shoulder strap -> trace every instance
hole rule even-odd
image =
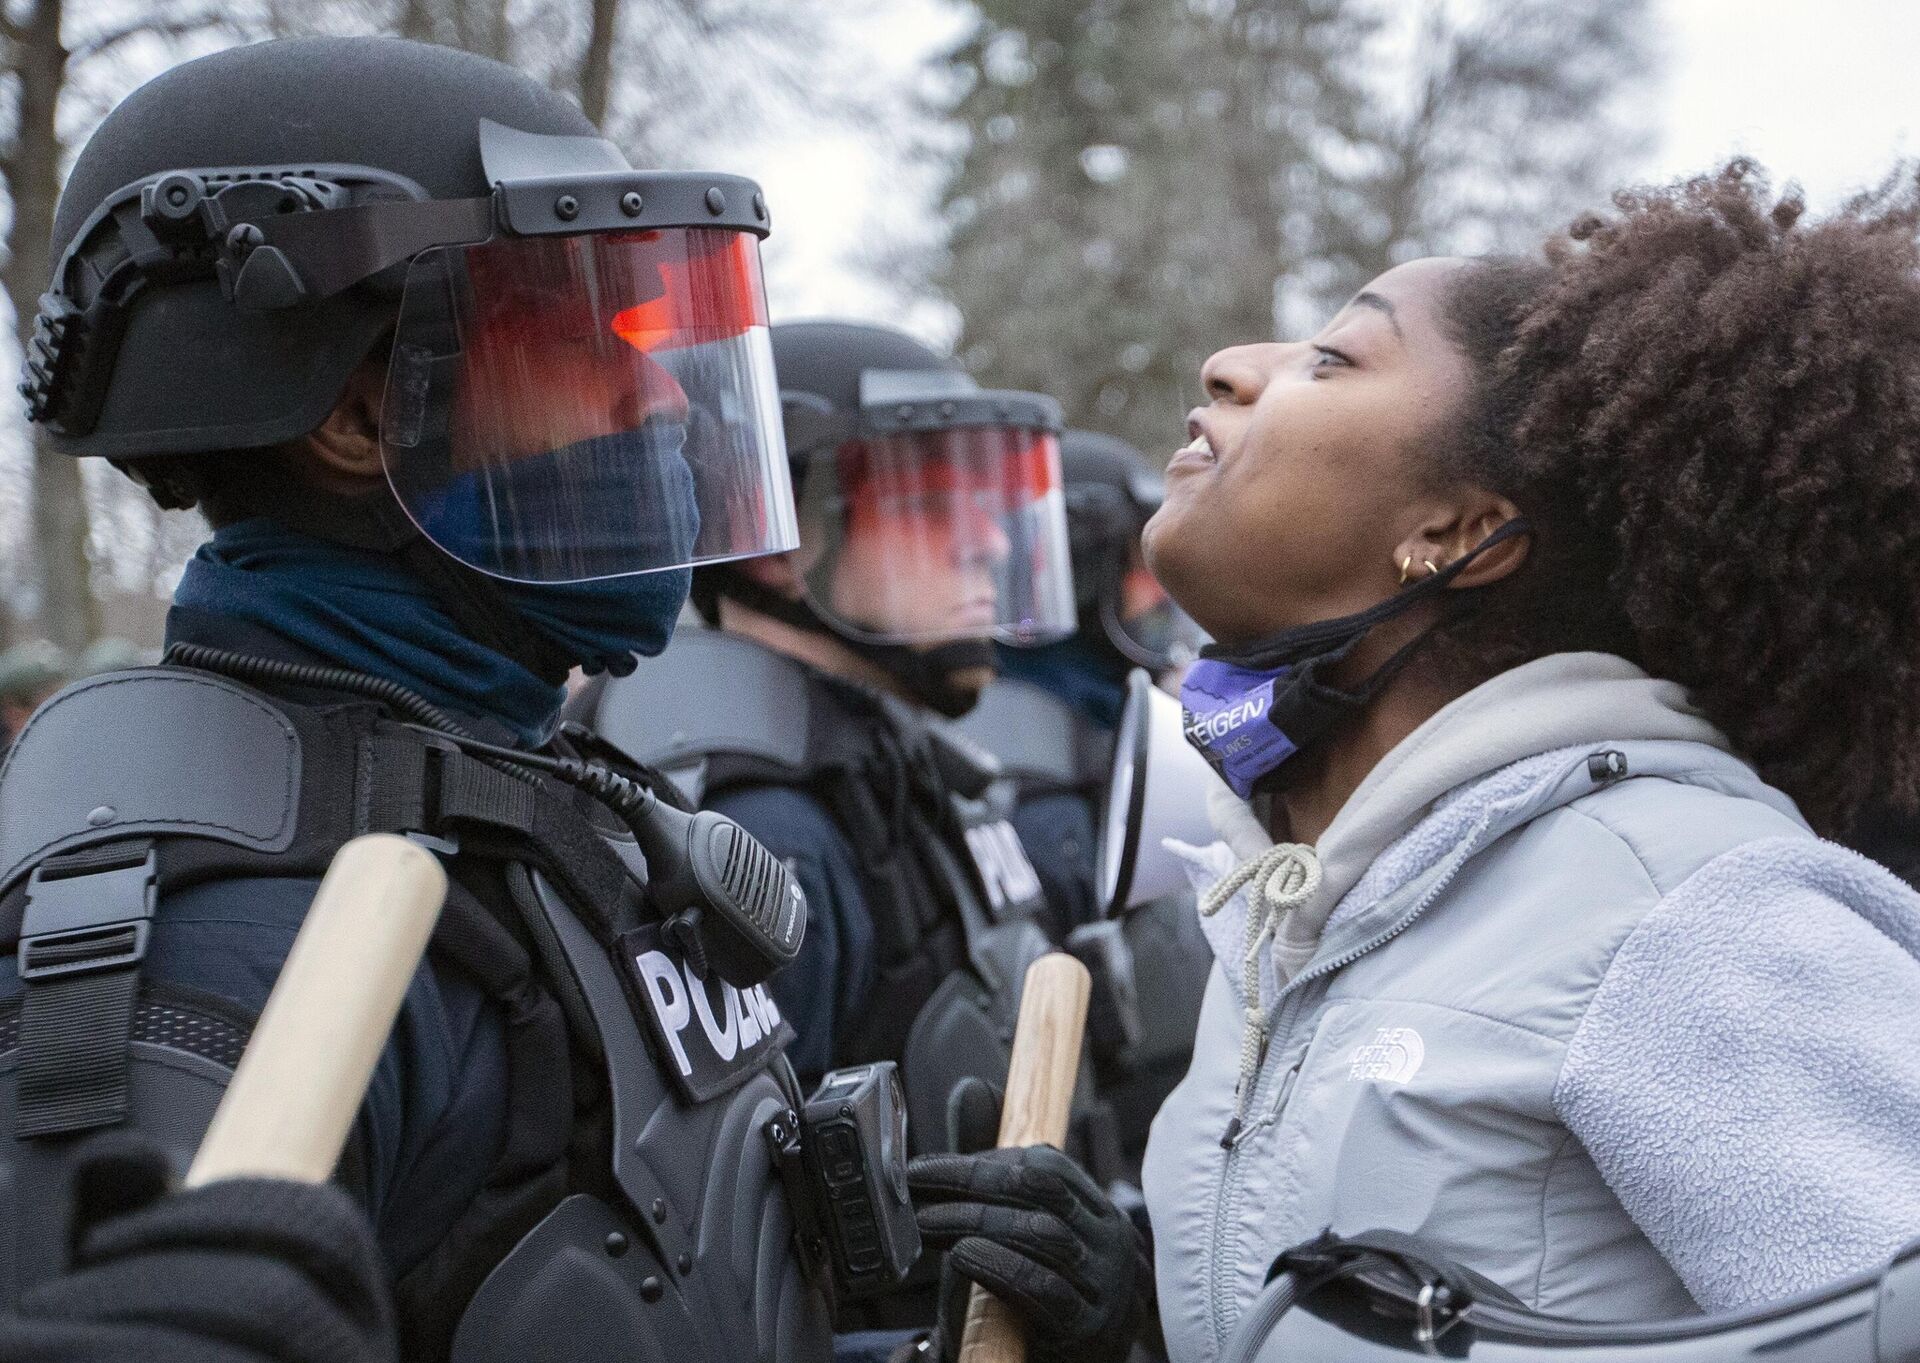
[[[163,894],[201,880],[242,876],[318,876],[344,841],[364,832],[418,833],[483,858],[529,860],[549,871],[577,904],[602,907],[619,901],[628,873],[566,787],[538,774],[501,769],[386,716],[370,702],[321,707],[292,704],[225,678],[184,668],[162,667],[109,675],[64,691],[43,709],[0,771],[0,952],[18,942],[30,878],[46,860],[138,841],[152,847],[156,888]],[[589,924],[611,939],[606,922]]]
[[[10,889],[38,860],[101,840],[174,835],[191,836],[270,856],[288,851],[297,833],[304,739],[292,717],[256,690],[214,675],[161,667],[106,674],[70,686],[42,707],[21,733],[0,776],[0,892]]]

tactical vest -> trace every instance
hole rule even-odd
[[[1038,685],[1017,678],[1000,677],[983,690],[978,704],[953,727],[993,755],[1016,783],[1021,800],[1052,793],[1071,793],[1088,801],[1097,816],[1111,773],[1114,751],[1114,733],[1095,724],[1080,711]]]
[[[853,849],[877,944],[874,1002],[835,1043],[836,1066],[891,1059],[899,1063],[916,1151],[944,1146],[947,1096],[963,1076],[1004,1081],[1024,969],[1049,946],[1036,921],[1042,906],[1040,884],[1009,820],[1016,793],[991,756],[898,700],[823,674],[742,637],[715,630],[683,628],[671,648],[627,678],[609,680],[578,696],[570,714],[640,762],[663,771],[696,804],[738,786],[791,786],[821,800]]]
[[[1120,1172],[1135,1181],[1151,1121],[1189,1066],[1200,1001],[1213,962],[1190,893],[1182,892],[1130,911],[1121,921],[1081,924],[1068,934],[1066,945],[1087,964],[1094,981],[1088,1024],[1088,1047],[1098,1070],[1101,1097],[1112,1114],[1124,1156]],[[956,724],[963,733],[994,754],[1017,783],[1021,801],[1064,795],[1084,802],[1093,830],[1104,824],[1116,737],[1077,708],[1042,687],[1021,679],[1001,677],[986,688],[976,708]],[[1063,903],[1097,901],[1094,845],[1079,848],[1070,865],[1049,865],[1051,856],[1068,860],[1068,848],[1029,845],[1044,879],[1085,881],[1054,896]]]
[[[65,690],[34,716],[0,773],[0,949],[19,954],[25,1002],[0,1006],[0,1289],[6,1300],[61,1265],[66,1158],[89,1130],[127,1122],[155,1139],[186,1167],[254,1021],[236,1006],[142,975],[149,924],[166,895],[199,882],[240,877],[319,878],[337,847],[365,831],[404,833],[442,854],[451,890],[430,949],[436,964],[475,978],[507,1019],[506,1139],[481,1191],[442,1244],[396,1285],[404,1356],[472,1363],[630,1358],[827,1360],[832,1354],[824,1303],[803,1272],[764,1129],[800,1096],[782,1051],[791,1035],[764,994],[695,978],[659,934],[645,894],[645,864],[629,833],[603,808],[557,780],[485,763],[365,702],[298,705],[213,673],[166,666],[92,678]],[[682,1015],[647,1014],[640,996],[671,972]]]

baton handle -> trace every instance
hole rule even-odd
[[[348,841],[333,858],[185,1180],[189,1188],[234,1177],[269,1177],[321,1183],[331,1177],[446,895],[446,876],[436,857],[420,846],[393,834],[370,834]]]
[[[1090,976],[1084,965],[1067,953],[1053,952],[1032,963],[1025,977],[998,1137],[1000,1148],[1045,1144],[1059,1147],[1066,1137],[1090,993]],[[971,1289],[958,1363],[1024,1363],[1027,1343],[1010,1308],[977,1285]]]

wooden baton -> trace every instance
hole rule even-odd
[[[1090,992],[1090,977],[1086,967],[1069,954],[1054,952],[1035,960],[1025,975],[998,1138],[1000,1148],[1046,1144],[1058,1147],[1066,1137]],[[1023,1363],[1027,1344],[1009,1307],[977,1285],[971,1289],[958,1363]]]
[[[345,843],[331,862],[187,1176],[187,1187],[245,1175],[320,1182],[330,1179],[444,901],[447,877],[437,859],[423,847],[392,834],[369,834]]]

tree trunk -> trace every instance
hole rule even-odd
[[[82,648],[100,632],[100,609],[92,589],[91,561],[88,554],[89,520],[78,460],[49,448],[42,429],[34,427],[34,533],[39,546],[41,589],[39,608],[40,633],[70,651]]]
[[[16,334],[24,350],[50,270],[49,241],[59,188],[61,150],[56,121],[58,101],[65,82],[68,54],[60,40],[64,0],[34,0],[19,28],[14,65],[18,85],[16,135],[5,169],[14,214],[7,235],[7,262],[0,275],[15,313]],[[88,517],[77,462],[48,448],[40,429],[34,429],[33,527],[41,576],[39,627],[49,638],[67,647],[83,646],[98,632],[100,611],[93,595],[88,551]]]
[[[608,111],[612,56],[620,0],[592,0],[590,30],[580,66],[579,88],[582,107],[588,119],[603,128]]]

